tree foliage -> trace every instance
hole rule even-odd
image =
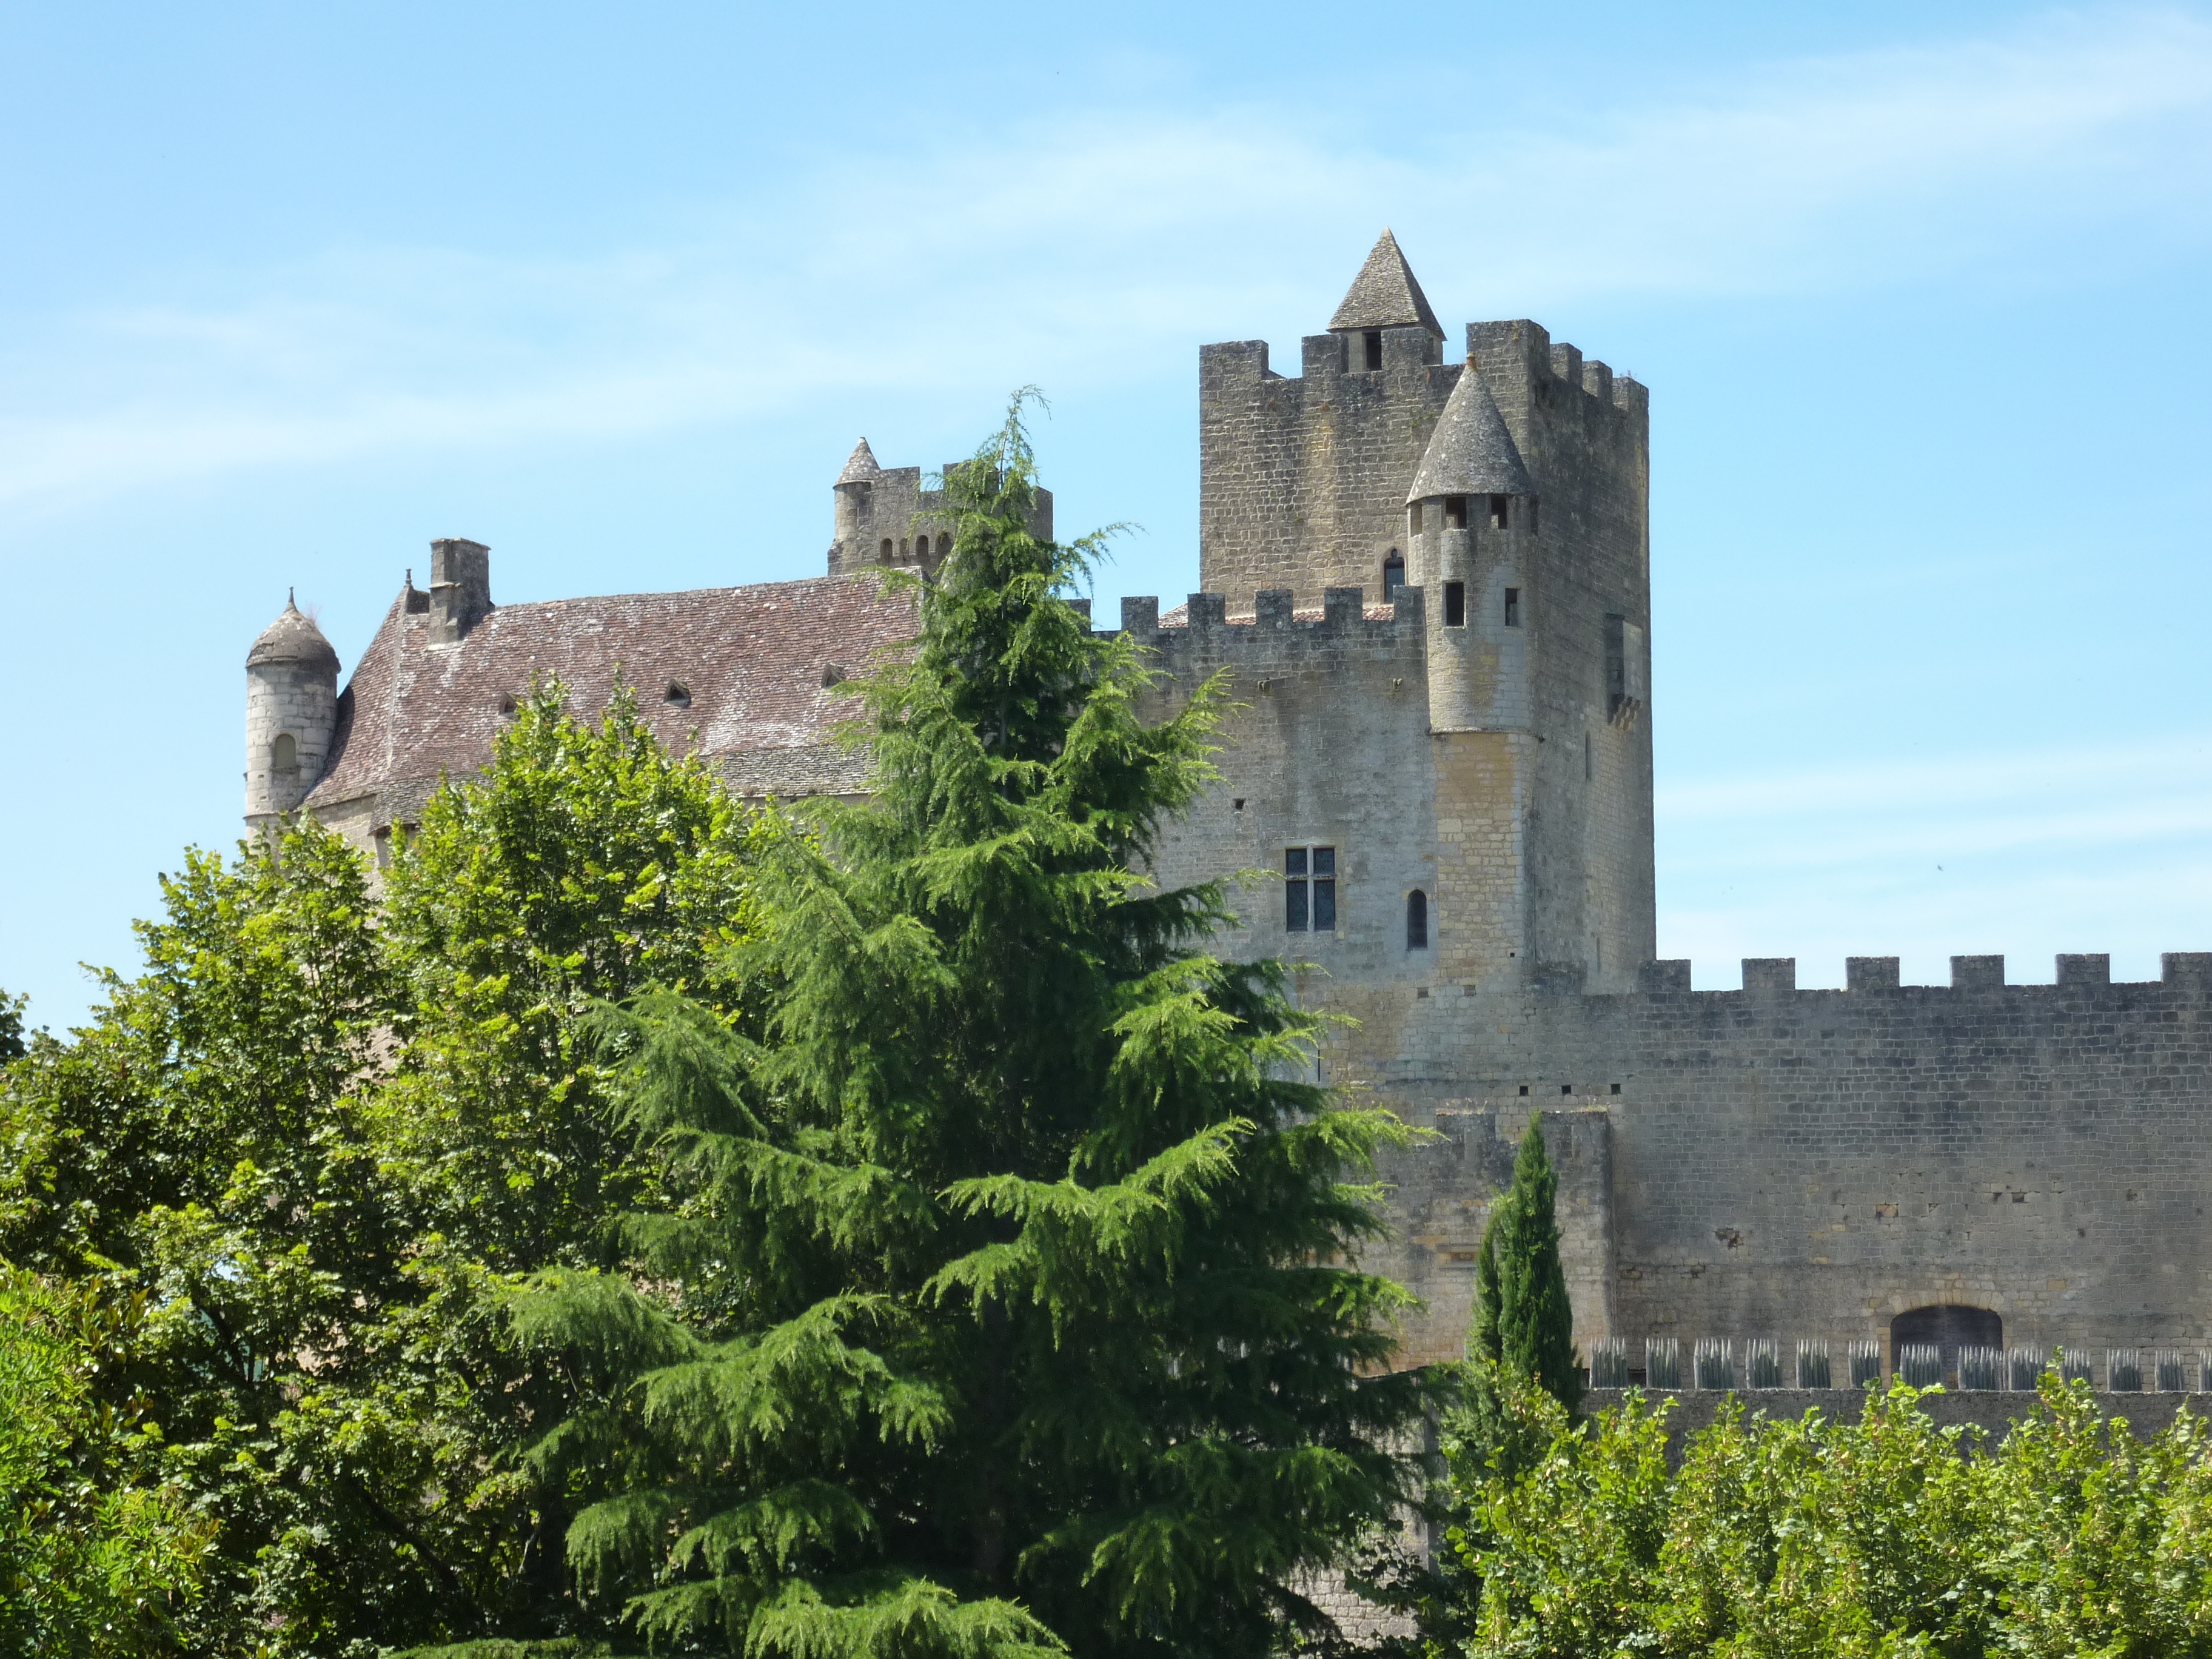
[[[1533,1115],[1517,1150],[1512,1185],[1491,1214],[1478,1262],[1478,1294],[1481,1310],[1476,1324],[1476,1357],[1495,1361],[1514,1375],[1530,1377],[1571,1413],[1580,1401],[1583,1377],[1572,1340],[1572,1316],[1560,1254],[1556,1214],[1557,1182],[1542,1137],[1540,1115]]]
[[[658,1155],[662,1199],[629,1229],[637,1270],[547,1272],[514,1306],[520,1328],[574,1366],[588,1400],[539,1445],[539,1465],[589,1498],[568,1540],[582,1583],[659,1642],[799,1656],[1256,1653],[1323,1620],[1298,1586],[1409,1492],[1409,1462],[1384,1448],[1417,1420],[1425,1382],[1384,1370],[1404,1291],[1343,1261],[1382,1224],[1368,1159],[1404,1132],[1383,1112],[1347,1108],[1310,1082],[1313,1023],[1290,1006],[1275,965],[1224,963],[1202,949],[1229,905],[1218,885],[1162,891],[1145,874],[1160,825],[1207,785],[1221,684],[1158,725],[1138,714],[1154,675],[1127,638],[1103,639],[1060,597],[1097,544],[1053,544],[1028,531],[1035,478],[1018,406],[996,441],[945,478],[956,546],[921,594],[921,640],[857,689],[879,783],[868,804],[822,808],[760,863],[757,928],[727,958],[732,975],[764,994],[757,1015],[658,990],[600,1022],[630,1126]]]
[[[559,1544],[569,1512],[520,1455],[569,1403],[571,1380],[520,1351],[505,1326],[500,1299],[526,1267],[611,1260],[613,1224],[641,1180],[577,1036],[593,999],[626,994],[651,977],[692,987],[743,927],[753,823],[698,765],[662,754],[625,696],[587,721],[549,684],[524,701],[484,774],[435,794],[377,895],[360,857],[308,822],[225,860],[195,851],[163,885],[163,915],[139,928],[145,971],[106,980],[106,1004],[66,1040],[35,1036],[0,1091],[0,1253],[50,1278],[145,1307],[94,1390],[108,1409],[143,1397],[162,1433],[133,1444],[145,1479],[182,1487],[213,1527],[200,1598],[178,1615],[178,1641],[198,1653],[364,1655],[405,1640],[592,1631],[567,1592]]]
[[[1461,1612],[1468,1630],[1447,1645],[1473,1658],[1628,1654],[1800,1659],[1883,1656],[2101,1656],[2122,1659],[2212,1655],[2212,1555],[2205,1528],[2212,1489],[2212,1434],[2185,1409],[2168,1430],[2139,1442],[2121,1419],[2104,1420],[2086,1384],[2045,1376],[2037,1405],[1992,1449],[1976,1431],[1936,1426],[1905,1385],[1870,1394],[1859,1419],[1747,1417],[1738,1401],[1681,1449],[1679,1468],[1669,1468],[1666,1406],[1638,1395],[1580,1425],[1543,1390],[1522,1386],[1506,1402],[1542,1449],[1528,1467],[1509,1474],[1449,1443],[1458,1522],[1449,1534],[1473,1599]]]
[[[0,1273],[0,1652],[70,1659],[113,1659],[173,1651],[174,1614],[197,1595],[210,1528],[191,1512],[183,1490],[144,1480],[146,1443],[159,1437],[136,1405],[118,1410],[99,1398],[100,1374],[124,1352],[143,1304],[106,1306],[87,1286],[51,1286],[19,1269]]]

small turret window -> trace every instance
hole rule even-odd
[[[1404,559],[1397,550],[1392,549],[1384,561],[1382,569],[1382,597],[1385,603],[1394,602],[1396,592],[1406,586],[1406,567]]]
[[[1422,533],[1424,516],[1422,501],[1415,501],[1409,506],[1409,533],[1416,535]]]
[[[1510,628],[1518,628],[1521,624],[1520,589],[1510,587],[1504,590],[1504,625]]]
[[[1382,337],[1381,330],[1366,330],[1363,335],[1364,368],[1370,372],[1381,369],[1383,366]]]
[[[1465,625],[1465,584],[1462,582],[1446,582],[1444,586],[1444,626],[1459,629]]]
[[[1408,950],[1424,950],[1428,946],[1428,902],[1425,890],[1415,889],[1408,893],[1406,902],[1406,945]]]
[[[1509,495],[1493,494],[1489,496],[1489,511],[1492,526],[1500,530],[1509,528],[1510,498]]]
[[[1463,495],[1446,495],[1443,500],[1444,528],[1462,530],[1467,527],[1468,498]]]
[[[299,769],[296,739],[292,733],[281,733],[274,739],[271,756],[271,770],[279,774],[296,773]]]

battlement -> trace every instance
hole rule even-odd
[[[1600,359],[1588,359],[1571,343],[1552,342],[1546,328],[1527,318],[1468,324],[1467,330],[1467,361],[1476,364],[1487,380],[1507,387],[1518,381],[1575,391],[1595,403],[1614,409],[1641,421],[1649,419],[1649,388],[1632,375],[1617,373]]]
[[[1395,374],[1418,374],[1448,394],[1462,371],[1461,363],[1443,363],[1437,340],[1418,325],[1376,331],[1381,361],[1373,368],[1361,368],[1351,341],[1340,332],[1303,337],[1300,374],[1287,376],[1272,367],[1270,345],[1264,340],[1220,342],[1200,347],[1201,387],[1212,392],[1274,383],[1287,390],[1326,377],[1357,377],[1364,380],[1387,380]],[[1528,319],[1474,322],[1466,325],[1466,362],[1475,363],[1490,380],[1546,383],[1641,419],[1648,418],[1649,392],[1644,383],[1567,343],[1552,342],[1546,329]]]
[[[1120,627],[1099,631],[1127,633],[1139,641],[1159,645],[1164,634],[1188,639],[1222,633],[1222,643],[1236,643],[1238,634],[1246,641],[1336,635],[1400,641],[1417,650],[1425,644],[1425,595],[1419,586],[1398,587],[1392,603],[1366,604],[1361,587],[1325,587],[1321,607],[1297,606],[1292,589],[1266,589],[1255,592],[1250,609],[1231,612],[1224,593],[1192,592],[1183,604],[1163,613],[1158,596],[1128,596],[1122,599]]]
[[[945,512],[944,490],[923,489],[923,471],[919,466],[881,467],[863,438],[833,487],[833,540],[827,555],[828,573],[836,575],[870,568],[914,568],[933,572],[951,549],[955,523]],[[1052,492],[1039,489],[1030,520],[1030,532],[1046,540],[1053,535]],[[948,471],[963,463],[949,462],[943,470]]]
[[[1948,986],[1904,985],[1900,981],[1899,957],[1846,957],[1846,984],[1843,989],[1797,988],[1796,958],[1741,958],[1742,989],[1697,992],[1692,988],[1692,963],[1686,959],[1657,960],[1641,967],[1638,995],[1771,1000],[1783,996],[1830,999],[1875,993],[1920,994],[2009,992],[2026,994],[2162,988],[2212,994],[2212,952],[2166,952],[2161,957],[2161,979],[2151,981],[2112,981],[2108,953],[2059,953],[2055,959],[2055,982],[2010,983],[2006,979],[2003,955],[1953,956]],[[1581,992],[1581,969],[1575,964],[1542,964],[1534,970],[1533,980],[1540,990]]]

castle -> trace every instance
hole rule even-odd
[[[1408,1359],[1462,1352],[1480,1236],[1530,1111],[1540,1109],[1554,1157],[1577,1340],[1755,1334],[1897,1345],[2212,1346],[2212,1236],[2201,1224],[2212,1160],[2212,952],[2167,955],[2160,981],[2112,984],[2105,956],[2060,957],[2054,984],[2008,984],[2002,957],[1954,957],[1948,986],[1901,986],[1896,957],[1851,958],[1844,990],[1797,990],[1792,959],[1746,960],[1740,992],[1693,992],[1688,963],[1656,958],[1646,389],[1523,319],[1470,325],[1462,361],[1387,231],[1325,330],[1304,339],[1299,374],[1279,374],[1257,340],[1201,349],[1200,590],[1179,606],[1125,599],[1119,627],[1158,654],[1158,711],[1225,668],[1246,709],[1228,732],[1220,787],[1169,831],[1158,866],[1169,884],[1260,866],[1281,872],[1224,948],[1310,963],[1301,994],[1346,1016],[1319,1063],[1329,1081],[1369,1091],[1437,1136],[1392,1164],[1396,1231],[1384,1265],[1427,1300]],[[831,743],[835,682],[912,629],[911,611],[868,573],[941,558],[947,526],[915,469],[881,469],[863,441],[833,484],[834,536],[823,578],[730,588],[495,607],[482,544],[434,542],[427,592],[405,584],[342,695],[335,653],[290,606],[248,655],[246,817],[254,827],[304,809],[383,859],[440,777],[476,769],[534,674],[556,673],[591,708],[626,673],[663,741],[701,754],[744,796],[864,793],[866,762]]]

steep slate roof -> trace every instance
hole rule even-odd
[[[321,666],[335,675],[340,665],[337,653],[313,622],[298,611],[290,593],[284,611],[253,642],[246,659],[247,666],[281,663]]]
[[[871,481],[882,471],[866,440],[862,436],[835,483],[837,485]]]
[[[1440,341],[1446,336],[1389,229],[1386,228],[1328,326],[1331,331],[1420,325]]]
[[[432,647],[427,611],[410,609],[404,592],[394,603],[341,697],[331,763],[305,804],[312,810],[376,793],[379,823],[410,819],[446,774],[465,776],[488,763],[503,699],[524,696],[534,675],[557,676],[568,687],[575,709],[595,715],[611,696],[618,672],[636,688],[641,712],[660,741],[678,753],[701,752],[739,794],[858,793],[866,789],[867,758],[835,745],[832,727],[859,712],[851,699],[833,695],[823,680],[866,670],[881,652],[910,639],[916,629],[911,599],[886,594],[875,573],[738,587],[560,600],[495,607],[457,645]],[[671,684],[689,691],[688,708],[665,700]]]
[[[1406,500],[1409,502],[1427,497],[1450,495],[1500,494],[1532,495],[1535,493],[1518,451],[1495,400],[1477,369],[1470,363],[1465,367],[1439,419]]]

